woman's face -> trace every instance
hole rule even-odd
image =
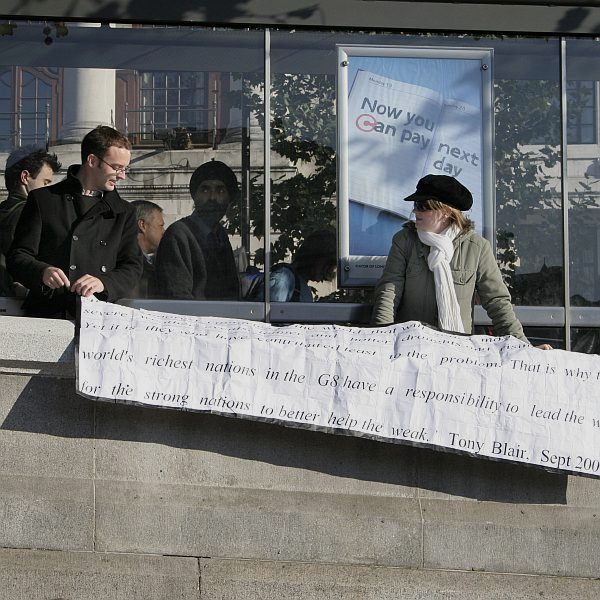
[[[440,233],[450,225],[450,220],[448,214],[442,210],[427,209],[427,203],[415,202],[413,211],[415,215],[415,222],[417,229],[427,232],[436,233]]]

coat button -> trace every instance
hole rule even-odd
[[[78,241],[78,239],[79,239],[77,235],[73,235],[72,238],[74,241]]]
[[[107,242],[103,240],[101,240],[100,243],[101,246],[107,246]]]
[[[68,201],[72,200],[72,196],[70,194],[66,194],[68,195],[65,195],[65,199]]]
[[[76,265],[72,264],[74,265],[70,265],[69,269],[73,271],[77,269]]]
[[[106,266],[102,265],[101,268],[101,272],[106,273],[107,271],[107,270]]]

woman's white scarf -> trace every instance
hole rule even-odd
[[[428,262],[429,269],[433,272],[438,310],[438,318],[440,327],[445,330],[465,333],[457,299],[450,267],[450,262],[454,253],[453,240],[460,233],[460,229],[453,224],[438,234],[417,230],[420,241],[430,247]]]

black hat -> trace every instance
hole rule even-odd
[[[450,176],[428,174],[417,182],[416,192],[405,198],[405,201],[425,201],[430,199],[434,199],[465,212],[473,206],[473,198],[471,192],[456,179]]]
[[[203,164],[196,168],[191,177],[189,185],[190,192],[193,198],[197,189],[203,181],[210,180],[218,180],[223,182],[229,193],[232,200],[237,194],[239,189],[236,176],[230,167],[224,163],[213,159]]]

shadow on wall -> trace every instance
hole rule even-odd
[[[513,503],[566,504],[567,476],[548,472],[538,468],[359,438],[285,427],[273,424],[213,415],[90,401],[76,395],[73,379],[33,377],[19,395],[0,426],[0,430],[20,431],[69,438],[90,438],[161,445],[198,452],[197,462],[210,460],[210,454],[239,458],[285,467],[317,472],[345,478],[418,488],[466,498]],[[147,452],[154,452],[150,445]]]
[[[178,0],[178,2],[168,5],[168,20],[172,22],[180,22],[192,19],[200,19],[209,23],[264,19],[285,23],[288,18],[295,18],[308,19],[320,10],[318,3],[292,11],[279,12],[271,14],[258,14],[250,0],[243,0],[233,3],[225,3],[220,0],[206,0],[200,4],[197,0]],[[144,14],[164,13],[159,6],[167,6],[162,2],[156,4],[158,9],[150,8],[153,3],[149,0],[131,0],[124,6],[119,2],[107,2],[87,17],[91,18],[112,19],[121,19]],[[80,17],[80,11],[74,9],[73,16]]]
[[[589,15],[590,13],[589,9],[579,7],[575,8],[570,8],[559,21],[555,29],[556,32],[576,31],[583,23]],[[596,33],[600,32],[600,24],[598,24],[592,28],[587,29]]]

